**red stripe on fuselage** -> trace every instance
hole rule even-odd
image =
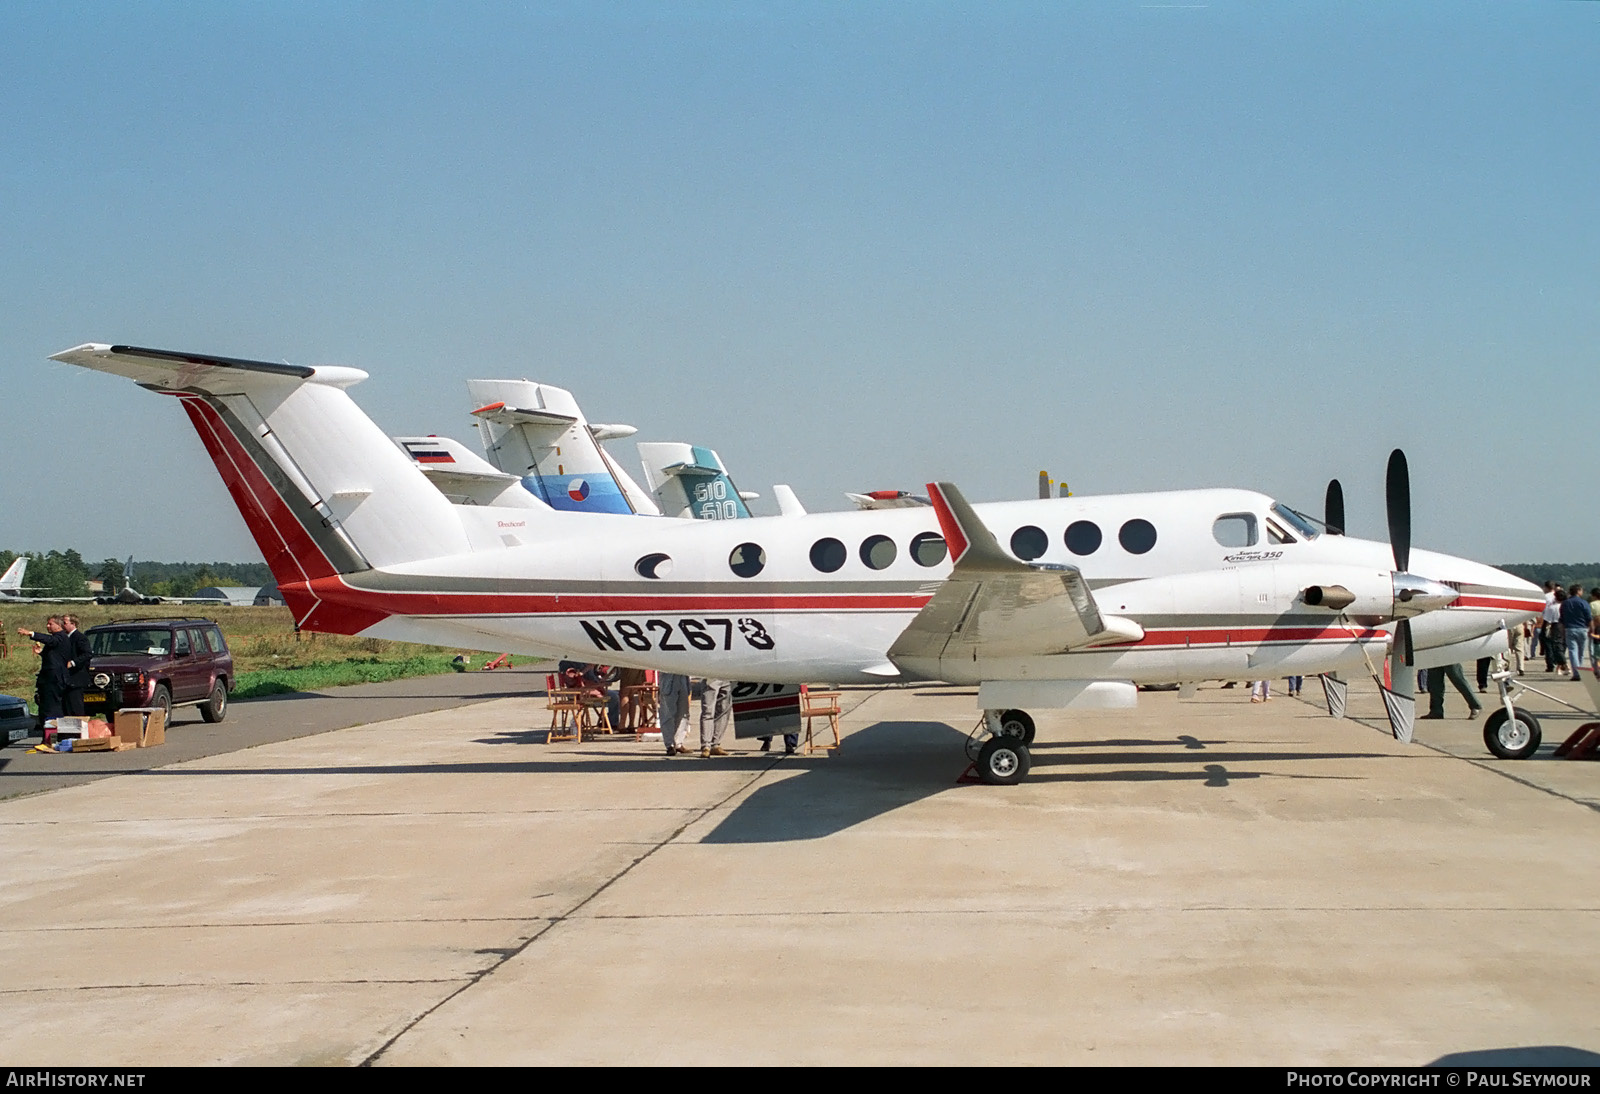
[[[735,700],[734,705],[737,714],[748,714],[788,708],[798,711],[800,695],[796,693],[791,695],[741,700]]]
[[[1178,628],[1149,630],[1138,643],[1118,643],[1095,647],[1099,649],[1122,649],[1164,646],[1251,646],[1274,642],[1312,642],[1387,639],[1386,632],[1370,628],[1353,629],[1342,626],[1271,626],[1265,627],[1213,628]]]
[[[1484,608],[1533,613],[1537,614],[1543,611],[1544,602],[1517,598],[1462,594],[1448,607],[1455,608]]]
[[[352,608],[391,614],[486,617],[532,615],[625,614],[707,612],[920,610],[930,598],[926,595],[881,594],[791,595],[674,595],[540,594],[393,592],[361,589],[336,576],[310,582],[306,590],[322,599]]]

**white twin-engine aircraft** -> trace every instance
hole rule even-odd
[[[1217,489],[969,505],[952,483],[928,484],[931,506],[712,521],[562,510],[521,494],[515,507],[453,501],[354,404],[346,390],[367,375],[350,367],[294,365],[88,343],[53,359],[127,377],[180,400],[237,503],[301,628],[459,647],[576,657],[679,673],[773,683],[935,680],[976,686],[989,737],[978,758],[979,776],[994,784],[1026,776],[1033,725],[1027,709],[1132,707],[1138,684],[1325,674],[1370,667],[1393,647],[1394,689],[1385,693],[1398,732],[1410,733],[1413,669],[1504,652],[1508,627],[1543,610],[1538,588],[1488,565],[1410,548],[1409,490],[1402,456],[1390,461],[1390,545],[1338,535],[1258,492]]]

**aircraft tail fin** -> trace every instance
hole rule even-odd
[[[518,477],[530,495],[553,508],[567,511],[660,515],[651,498],[611,458],[600,442],[634,435],[633,426],[589,423],[573,397],[566,389],[526,380],[468,380],[467,387],[477,409],[473,410],[488,461],[501,472]]]
[[[0,579],[0,595],[19,595],[29,560],[26,555],[19,555],[10,565]]]
[[[641,442],[637,446],[648,484],[658,501],[662,512],[669,516],[703,519],[745,519],[751,515],[745,503],[746,495],[737,490],[718,454],[710,449],[679,442]]]
[[[320,578],[469,551],[467,536],[448,499],[429,483],[412,460],[357,407],[345,389],[367,377],[361,370],[335,366],[301,366],[115,345],[87,344],[53,355],[53,359],[133,379],[142,386],[179,398],[279,584],[288,595]]]

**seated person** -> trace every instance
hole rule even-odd
[[[560,682],[563,689],[579,692],[579,701],[589,707],[607,706],[611,724],[615,726],[617,714],[617,697],[609,694],[609,685],[617,679],[620,671],[609,666],[561,662],[559,666]]]
[[[648,683],[648,669],[619,669],[619,687],[621,699],[621,720],[618,727],[624,730],[635,730],[653,722],[650,698],[644,686]]]

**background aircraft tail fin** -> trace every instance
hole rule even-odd
[[[702,519],[737,519],[751,516],[743,496],[736,488],[716,452],[707,448],[676,442],[641,442],[637,446],[647,481],[663,513],[669,516]]]
[[[660,515],[655,503],[606,453],[600,442],[633,435],[633,426],[589,423],[572,395],[564,389],[526,380],[469,380],[467,384],[484,449],[490,463],[502,472],[518,477],[529,493],[553,508],[568,511]]]
[[[450,502],[348,396],[347,388],[367,377],[361,370],[334,366],[305,366],[88,343],[52,356],[56,360],[131,378],[147,388],[178,397],[285,594],[320,578],[465,552],[470,544]]]
[[[29,560],[27,556],[21,555],[14,560],[0,578],[0,594],[7,595],[16,595],[20,592]]]

